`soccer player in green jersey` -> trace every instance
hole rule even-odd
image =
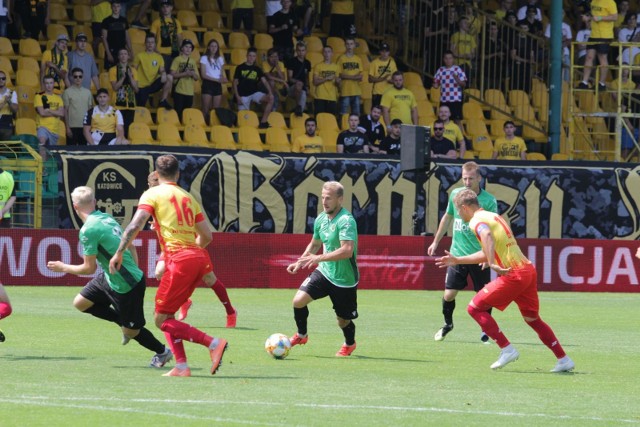
[[[295,274],[301,269],[306,269],[317,265],[316,269],[304,280],[293,299],[294,315],[298,331],[290,340],[292,346],[306,344],[308,340],[307,331],[307,320],[309,315],[308,304],[315,300],[329,296],[332,302],[339,326],[343,332],[345,341],[340,350],[336,353],[337,357],[350,356],[356,347],[354,319],[358,318],[357,305],[357,287],[359,276],[356,260],[357,254],[357,228],[355,220],[349,211],[342,206],[344,189],[340,183],[333,181],[323,184],[321,198],[323,209],[314,222],[314,230],[312,239],[299,259],[287,267],[289,274]],[[322,254],[317,254],[322,247]]]
[[[94,274],[99,264],[103,271],[88,282],[75,298],[73,304],[79,310],[101,319],[116,323],[121,326],[123,335],[122,345],[127,344],[131,338],[136,340],[139,344],[155,353],[149,366],[160,368],[173,358],[171,350],[164,345],[146,328],[143,305],[146,286],[144,274],[137,264],[137,254],[133,246],[124,255],[122,269],[112,274],[109,270],[109,261],[120,245],[121,227],[113,217],[96,209],[96,202],[93,190],[89,187],[82,186],[74,189],[71,195],[74,209],[84,223],[78,235],[83,248],[83,263],[79,265],[66,264],[61,261],[49,261],[46,267],[52,271],[78,275]]]
[[[480,245],[472,230],[469,229],[468,223],[463,221],[456,211],[453,201],[456,194],[462,190],[469,189],[475,192],[482,208],[490,212],[497,213],[497,203],[495,197],[480,188],[482,178],[479,165],[474,162],[468,162],[462,165],[462,179],[464,186],[453,190],[449,198],[447,209],[440,222],[432,243],[427,250],[429,257],[434,255],[440,241],[448,229],[453,218],[453,234],[450,252],[456,256],[463,256],[473,254],[480,250]],[[447,268],[445,283],[445,290],[442,302],[442,310],[445,324],[434,336],[435,341],[442,341],[453,328],[453,313],[455,309],[455,299],[458,292],[467,286],[468,275],[470,276],[476,292],[483,288],[490,280],[490,270],[479,265],[458,265]],[[488,336],[483,332],[480,339],[484,342],[488,342]]]

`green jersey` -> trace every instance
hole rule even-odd
[[[328,215],[323,211],[315,220],[313,238],[323,242],[323,249],[324,253],[332,252],[340,248],[342,241],[354,241],[354,246],[353,255],[349,258],[336,261],[321,262],[317,268],[324,276],[328,280],[333,284],[339,287],[353,287],[357,285],[359,280],[359,274],[356,261],[357,253],[357,228],[355,220],[349,211],[342,208],[333,219],[329,219]]]
[[[463,221],[458,214],[453,202],[455,195],[466,187],[461,187],[452,191],[449,200],[446,213],[454,217],[452,243],[449,252],[455,256],[463,256],[472,254],[481,250],[481,246],[473,231],[469,227],[469,223]],[[487,192],[481,189],[479,194],[477,195],[480,206],[485,210],[490,212],[497,213],[497,202],[494,196]]]
[[[119,271],[114,274],[109,273],[109,264],[110,260],[119,247],[122,233],[122,229],[116,220],[109,215],[100,211],[96,210],[88,216],[83,226],[80,230],[79,237],[81,243],[83,247],[83,254],[90,256],[95,255],[98,263],[103,270],[106,278],[111,288],[116,292],[122,294],[129,292],[142,278],[143,273],[135,262],[129,250],[124,252],[122,265]]]

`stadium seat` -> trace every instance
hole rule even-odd
[[[65,35],[69,37],[68,31],[66,27],[64,25],[58,24],[48,24],[46,32],[48,41],[52,41],[55,43],[56,40],[59,35]]]
[[[337,153],[336,144],[339,133],[339,130],[332,129],[324,130],[319,130],[318,135],[322,138],[323,144],[323,153]]]
[[[16,86],[27,86],[36,88],[40,88],[40,84],[39,75],[31,70],[25,69],[19,69],[16,73]]]
[[[177,11],[177,19],[181,24],[184,30],[188,30],[193,32],[197,34],[202,34],[207,31],[207,28],[199,23],[194,9],[185,9]],[[195,40],[191,39],[195,43],[198,39],[196,36]],[[183,40],[188,37],[183,36]]]
[[[218,42],[221,52],[227,50],[227,48],[225,40],[223,36],[220,32],[216,31],[206,31],[203,37],[204,43],[203,45],[206,49],[206,47],[211,40],[214,39]]]
[[[12,45],[11,40],[5,37],[0,37],[0,55],[6,57],[10,59],[16,59],[17,57]],[[41,56],[41,52],[40,55],[38,56]],[[38,47],[39,49],[39,44]]]
[[[322,53],[323,49],[324,46],[320,37],[313,35],[309,35],[311,36],[305,36],[303,40],[305,43],[307,48],[307,52],[317,52]]]
[[[495,106],[506,106],[508,105],[505,98],[503,92],[498,89],[486,89],[484,95],[484,100],[489,104]]]
[[[323,62],[324,59],[322,53],[313,51],[311,52],[307,52],[306,59],[311,63],[312,69],[318,64],[322,62]],[[335,56],[331,59],[335,62]]]
[[[302,116],[297,116],[293,113],[291,113],[290,116],[289,121],[289,125],[290,129],[302,129],[304,133],[305,124],[304,124],[306,119],[310,117],[309,115],[305,113],[304,112]],[[292,142],[293,140],[293,134],[292,136]]]
[[[345,43],[343,39],[339,37],[328,37],[326,41],[326,45],[331,46],[333,50],[333,54],[335,58],[336,58],[346,52],[346,48]]]
[[[129,129],[128,138],[132,145],[137,145],[154,144],[155,142],[153,139],[150,129],[146,124],[142,122],[137,122],[135,121],[129,125]]]
[[[508,94],[508,105],[513,108],[523,105],[531,105],[530,97],[527,92],[520,90],[510,90]]]
[[[183,141],[180,135],[177,127],[172,123],[164,122],[158,125],[157,134],[157,140],[160,145],[178,146],[182,145]]]
[[[37,129],[35,120],[31,118],[21,117],[23,118],[17,118],[15,122],[15,131],[16,135],[25,134],[36,135],[36,129]]]
[[[266,134],[266,143],[270,151],[275,152],[291,152],[291,145],[288,139],[286,131],[284,129],[276,127],[272,127],[267,129]]]
[[[20,57],[18,58],[17,67],[19,69],[27,69],[32,71],[38,74],[40,73],[40,66],[38,60],[32,57]]]
[[[254,46],[257,50],[262,51],[267,51],[273,47],[273,38],[270,34],[262,33],[257,33],[254,37]],[[231,43],[231,35],[236,34],[231,32],[230,37],[230,45]]]
[[[475,156],[473,151],[469,150],[467,150],[462,157],[463,159],[467,160],[471,160],[475,159]]]
[[[70,20],[65,5],[59,4],[53,2],[49,2],[49,14],[48,16],[51,22],[51,23],[60,25],[65,26],[70,26],[75,25],[75,20],[78,19],[74,17],[74,21]]]
[[[237,48],[235,49],[231,49],[230,59],[230,63],[237,66],[242,64],[246,62],[247,58],[247,49],[241,49]]]
[[[18,107],[17,118],[28,118],[35,119],[36,115],[34,105],[34,100],[36,92],[40,90],[40,87],[24,86],[16,86],[16,89],[18,101]]]
[[[356,38],[356,44],[355,53],[360,57],[364,59],[365,58],[369,59],[368,58],[371,54],[367,41],[363,38]]]
[[[237,120],[238,129],[244,126],[248,126],[253,127],[257,129],[259,125],[260,121],[258,117],[257,113],[251,110],[243,110],[238,111]]]
[[[197,124],[189,124],[185,125],[184,136],[184,141],[188,146],[207,147],[211,147],[211,143],[207,137],[206,132],[204,127]]]
[[[504,126],[505,120],[497,119],[489,121],[490,125],[490,134],[493,140],[505,136],[504,130]]]
[[[84,4],[74,4],[73,8],[73,12],[74,20],[80,23],[85,24],[90,24],[92,21],[91,6]],[[92,35],[89,33],[85,33],[88,37]]]
[[[19,54],[22,56],[26,56],[35,58],[38,60],[40,60],[42,56],[42,50],[37,40],[29,38],[24,38],[19,40]],[[1,42],[2,38],[0,38],[0,54],[6,56],[6,54],[2,52],[2,46]],[[11,48],[12,53],[14,48]]]
[[[568,154],[562,153],[553,153],[551,159],[553,161],[566,161],[570,160],[570,158]]]
[[[175,0],[174,3],[174,7],[178,12],[183,11],[194,11],[198,10],[195,5],[194,0]],[[178,20],[182,23],[182,19],[178,16]],[[198,2],[201,3],[205,3],[203,2]]]
[[[437,108],[439,108],[440,100],[441,96],[441,92],[439,87],[437,88],[431,87],[428,91],[429,95],[429,99],[433,105]]]
[[[536,152],[528,152],[526,155],[526,159],[532,161],[545,161],[547,160],[544,154]]]
[[[478,120],[483,121],[485,118],[480,104],[476,102],[467,102],[463,104],[463,119],[466,120],[474,120],[474,121]]]
[[[421,101],[428,100],[426,89],[421,85],[413,85],[409,86],[405,85],[405,87],[413,93],[416,99],[416,101]]]
[[[276,112],[272,112],[269,114],[268,121],[269,125],[272,127],[284,129],[286,132],[288,129],[285,119],[282,113]]]
[[[0,56],[0,70],[4,72],[5,72],[5,74],[11,78],[15,77],[15,72],[12,65],[11,61],[8,57]]]
[[[404,82],[404,86],[423,86],[423,82],[422,77],[419,73],[415,72],[404,72],[403,75]]]
[[[202,26],[207,28],[207,30],[212,31],[227,32],[227,31],[222,18],[219,12],[213,11],[205,11],[202,15]]]
[[[196,125],[205,128],[207,127],[204,118],[202,111],[198,109],[194,108],[184,108],[182,115],[182,122],[183,126]]]
[[[479,89],[471,88],[469,88],[464,90],[465,100],[467,102],[473,102],[478,103],[482,98],[481,93]]]
[[[215,149],[233,150],[237,150],[238,147],[233,138],[232,134],[231,129],[226,126],[216,125],[211,127],[211,141]]]
[[[483,136],[490,140],[490,134],[487,128],[484,120],[479,120],[465,120],[463,123],[463,127],[465,131],[466,135],[473,139],[479,136]],[[475,149],[475,143],[474,145],[474,151]]]
[[[174,126],[178,129],[182,129],[182,125],[177,113],[174,109],[169,110],[164,108],[158,108],[156,112],[156,123],[158,126],[162,124],[170,124]]]
[[[199,0],[197,9],[201,12],[206,12],[211,11],[220,12],[220,9],[217,1],[205,0]]]
[[[248,37],[245,33],[241,32],[233,32],[229,34],[228,45],[230,49],[247,49],[252,46]]]
[[[143,123],[147,125],[151,129],[156,129],[157,125],[153,121],[150,111],[145,107],[136,106],[134,116],[134,122]]]
[[[316,115],[317,129],[319,130],[328,131],[333,130],[339,132],[340,128],[334,115],[330,113],[319,113]]]
[[[238,131],[238,142],[242,150],[263,151],[265,147],[261,139],[257,128],[250,126],[241,126]]]

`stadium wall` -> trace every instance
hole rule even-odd
[[[525,254],[537,265],[539,289],[543,291],[618,292],[639,292],[640,261],[634,257],[638,244],[632,241],[589,240],[584,239],[518,239]],[[285,267],[300,255],[312,236],[303,234],[215,233],[213,242],[208,248],[214,264],[214,270],[228,287],[256,288],[297,288],[306,274],[289,275]],[[444,270],[435,267],[434,257],[426,257],[426,250],[432,241],[432,237],[412,236],[378,236],[362,235],[359,239],[358,263],[361,275],[360,288],[365,289],[423,290],[442,290],[444,282]],[[82,250],[78,242],[78,232],[74,230],[36,230],[15,229],[3,231],[0,237],[0,281],[7,285],[82,286],[90,279],[49,271],[46,267],[47,261],[56,260],[77,264],[82,262]],[[135,242],[139,256],[139,264],[143,269],[150,285],[157,285],[153,272],[160,251],[154,231],[142,231]],[[450,242],[446,237],[440,244],[439,253],[449,246]]]

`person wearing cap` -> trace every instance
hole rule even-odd
[[[391,121],[396,118],[401,120],[402,123],[418,125],[418,113],[417,102],[414,94],[409,90],[404,87],[404,78],[402,72],[396,71],[392,76],[392,80],[393,86],[383,94],[380,105],[382,109],[383,117],[384,121],[387,125],[387,131],[391,131]]]
[[[145,107],[150,95],[162,91],[162,97],[157,107],[168,109],[173,109],[167,100],[171,92],[173,85],[173,76],[166,73],[164,59],[156,50],[156,39],[154,33],[147,33],[145,40],[145,51],[137,54],[134,59],[133,66],[137,69],[139,90],[136,95],[136,102],[137,106]]]
[[[112,14],[102,21],[101,34],[105,50],[104,69],[107,70],[114,66],[118,63],[118,54],[121,49],[126,49],[130,52],[133,52],[128,31],[129,26],[126,18],[120,17],[121,5],[121,0],[111,0],[111,6]]]
[[[233,82],[233,93],[238,106],[238,110],[249,110],[252,102],[265,104],[263,113],[260,124],[260,128],[269,128],[268,117],[272,110],[274,97],[270,85],[261,68],[256,65],[257,52],[256,48],[252,47],[247,50],[247,58],[246,62],[237,66],[234,73]],[[262,88],[266,89],[268,93],[262,92],[259,83],[262,83]]]
[[[393,119],[389,126],[389,130],[388,134],[382,141],[379,148],[378,152],[379,154],[396,155],[400,155],[401,145],[401,129],[402,121],[399,119]]]
[[[91,91],[82,85],[84,72],[80,67],[71,68],[70,79],[72,83],[63,93],[62,97],[65,109],[65,120],[67,140],[67,145],[83,145],[86,143],[83,131],[84,119],[87,110],[93,106],[94,100]]]
[[[333,114],[337,114],[338,89],[340,82],[338,65],[332,61],[333,49],[328,45],[323,48],[323,61],[315,65],[313,69],[313,85],[315,86],[314,107],[314,111],[316,115],[322,112]]]
[[[92,81],[96,89],[100,87],[99,80],[99,71],[95,59],[91,53],[86,50],[87,41],[88,41],[87,35],[83,33],[80,33],[75,36],[76,45],[75,49],[67,54],[68,64],[69,69],[80,68],[83,74],[82,85],[85,88],[90,90]],[[72,78],[68,79],[71,86],[75,84]]]
[[[192,108],[195,91],[195,81],[200,80],[199,69],[199,63],[190,56],[194,48],[193,42],[188,39],[184,39],[181,44],[180,55],[174,59],[171,65],[171,74],[175,83],[173,99],[178,117],[182,118],[182,111],[186,108]]]
[[[87,145],[125,145],[129,143],[124,134],[124,121],[121,112],[109,104],[109,94],[108,90],[104,88],[99,88],[96,95],[97,105],[88,109],[84,115],[83,126],[83,134]]]
[[[173,4],[172,0],[160,0],[160,15],[158,19],[154,20],[151,26],[150,32],[156,36],[156,40],[158,45],[157,50],[163,56],[167,74],[170,73],[170,69],[173,59],[179,56],[182,43],[182,26],[179,20],[172,16]]]
[[[66,53],[67,48],[67,44],[69,40],[67,34],[60,34],[57,38],[56,42],[52,48],[44,52],[41,59],[40,80],[42,82],[45,76],[51,76],[54,80],[54,87],[60,94],[64,88],[69,85],[69,80],[67,79],[68,65],[68,61]],[[41,83],[41,89],[44,90],[44,84]]]
[[[336,153],[369,153],[369,142],[365,130],[359,127],[359,117],[355,114],[349,114],[348,121],[349,128],[339,133],[336,144]]]
[[[384,93],[391,85],[391,79],[393,74],[398,70],[394,59],[390,55],[390,46],[386,43],[382,43],[379,50],[380,56],[372,61],[369,68],[368,82],[373,84],[372,91],[372,105],[379,105]]]
[[[129,65],[129,50],[122,48],[118,53],[118,64],[109,69],[109,77],[114,93],[114,103],[123,116],[125,137],[128,136],[128,127],[134,121],[136,102],[136,94],[139,90],[137,74],[137,70]]]

